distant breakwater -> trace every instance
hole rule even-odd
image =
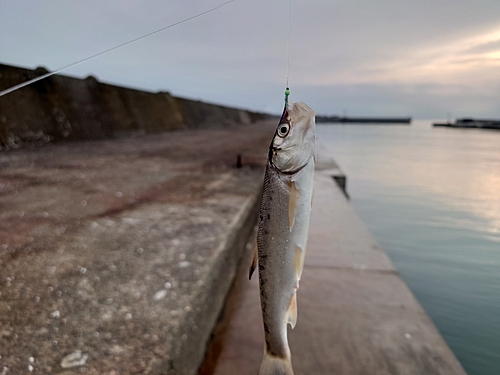
[[[107,139],[111,138],[175,130],[235,124],[247,124],[273,116],[267,114],[175,97],[166,92],[151,93],[102,83],[92,76],[82,79],[59,75],[54,75],[11,93],[0,98],[0,150],[19,148],[29,144],[41,144],[49,142]],[[47,69],[39,68],[33,70],[0,64],[0,91],[47,73]]]
[[[479,119],[465,118],[463,119],[458,119],[454,122],[449,121],[445,123],[433,123],[433,127],[440,127],[461,128],[472,128],[481,129],[500,130],[500,120],[496,119]]]
[[[411,117],[358,117],[336,116],[316,116],[316,123],[336,123],[371,124],[410,124],[412,119]]]

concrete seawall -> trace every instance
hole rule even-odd
[[[98,82],[94,77],[80,79],[59,75],[55,75],[4,96],[0,98],[0,149],[18,148],[28,144],[41,144],[53,141],[63,141],[94,140],[183,129],[190,129],[211,126],[226,126],[230,124],[247,124],[270,117],[264,114],[175,97],[165,92],[153,93],[115,86]],[[47,73],[45,69],[30,70],[0,64],[0,91]]]

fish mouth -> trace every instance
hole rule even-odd
[[[277,169],[273,162],[273,156],[276,156],[279,150],[280,152],[281,148],[279,148],[273,147],[271,144],[271,146],[269,149],[268,159],[271,165],[276,169]]]
[[[283,148],[279,147],[274,147],[271,143],[271,145],[269,148],[268,159],[271,165],[273,165],[276,169],[276,167],[273,162],[273,156],[277,156],[279,151]]]

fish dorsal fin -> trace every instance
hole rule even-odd
[[[296,291],[294,290],[290,300],[289,306],[287,312],[287,323],[291,324],[292,329],[295,327],[297,319],[297,306]]]
[[[295,218],[295,214],[297,206],[299,195],[299,191],[296,186],[296,184],[293,180],[289,183],[290,193],[289,204],[288,208],[289,228],[290,232],[292,231],[294,224]]]
[[[252,275],[257,265],[258,259],[258,245],[256,240],[254,246],[252,259],[249,271],[249,280],[251,280]]]

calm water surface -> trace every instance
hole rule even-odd
[[[410,125],[318,125],[318,140],[326,151],[335,158],[348,177],[348,189],[352,202],[358,213],[384,248],[408,285],[425,309],[469,375],[500,375],[500,131],[465,129],[432,128],[430,121],[417,121]]]

